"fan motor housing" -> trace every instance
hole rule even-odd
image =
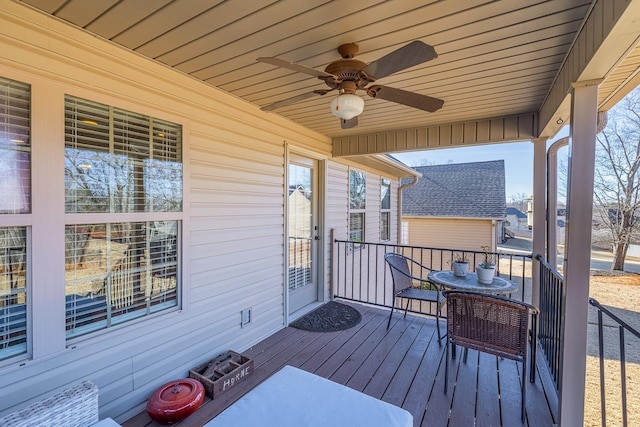
[[[330,87],[334,88],[338,87],[341,82],[346,81],[354,81],[359,89],[363,88],[373,80],[369,79],[361,70],[368,65],[364,62],[356,59],[342,59],[330,63],[325,69],[324,71],[337,77],[337,81],[325,80],[325,81]]]

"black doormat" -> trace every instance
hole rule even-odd
[[[357,325],[361,320],[361,315],[358,310],[350,306],[333,301],[330,301],[290,324],[290,326],[307,331],[318,332],[328,332],[345,330]]]

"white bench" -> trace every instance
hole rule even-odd
[[[85,427],[94,425],[104,427],[119,425],[110,419],[99,421],[98,402],[98,387],[90,381],[85,381],[74,386],[64,390],[45,399],[34,403],[22,409],[0,418],[0,427],[21,427],[44,426]]]
[[[290,366],[286,366],[233,404],[206,425],[206,427],[243,427],[250,426],[273,427],[348,427],[413,427],[413,416],[406,410],[311,373]]]

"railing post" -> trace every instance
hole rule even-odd
[[[539,138],[532,140],[534,145],[533,186],[533,216],[532,239],[532,252],[534,256],[532,267],[532,293],[531,302],[534,306],[538,307],[540,303],[540,276],[539,261],[535,258],[536,254],[545,254],[545,241],[546,229],[545,225],[546,209],[546,193],[545,189],[546,185],[546,138]]]
[[[335,236],[336,234],[335,229],[331,228],[330,231],[330,240],[331,262],[331,269],[330,288],[330,292],[329,299],[333,301],[335,294],[336,296],[337,276],[338,272],[337,265],[338,258],[337,249],[338,244],[335,240]]]

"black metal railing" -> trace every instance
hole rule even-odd
[[[540,312],[538,334],[538,341],[546,359],[557,390],[559,385],[559,378],[561,366],[561,351],[563,328],[563,317],[565,289],[563,276],[539,254],[535,257],[540,263],[540,291],[539,308]]]
[[[600,378],[601,408],[601,425],[605,427],[607,422],[606,391],[606,384],[615,381],[607,381],[605,377],[605,340],[603,314],[606,314],[613,323],[613,325],[606,325],[612,335],[614,329],[618,329],[618,349],[614,344],[612,339],[607,340],[607,348],[610,356],[619,361],[620,367],[620,405],[621,414],[620,414],[622,425],[626,427],[628,423],[627,392],[627,381],[629,377],[627,370],[626,343],[626,333],[631,334],[631,338],[635,337],[640,340],[640,332],[621,319],[593,298],[589,298],[589,303],[597,309],[598,323],[599,374]],[[634,390],[631,395],[637,398],[637,394]],[[611,372],[611,366],[607,366],[607,370]],[[616,396],[612,392],[608,396]]]
[[[381,306],[392,307],[392,289],[393,285],[390,272],[384,260],[384,254],[388,252],[400,253],[433,270],[450,270],[453,259],[459,256],[467,256],[472,272],[485,255],[483,251],[475,251],[390,244],[347,241],[335,239],[333,247],[333,296],[339,298]],[[531,254],[490,252],[496,263],[496,274],[518,284],[518,289],[510,297],[531,303]],[[409,311],[424,313],[422,305],[410,307]]]

